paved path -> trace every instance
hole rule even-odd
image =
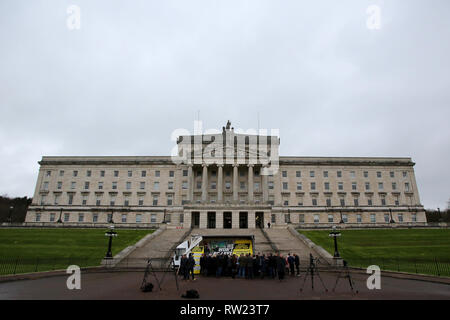
[[[381,281],[381,290],[368,290],[366,286],[367,274],[354,274],[353,277],[358,294],[352,294],[345,279],[340,280],[336,292],[331,292],[336,280],[336,274],[321,272],[322,278],[330,292],[325,292],[317,278],[315,282],[315,290],[311,291],[311,283],[308,277],[303,293],[299,291],[303,281],[303,277],[288,277],[281,282],[276,279],[251,280],[224,278],[215,278],[202,277],[195,281],[185,281],[179,280],[181,290],[176,290],[175,278],[172,273],[167,273],[162,284],[162,288],[160,292],[153,277],[148,278],[155,286],[154,292],[142,293],[139,288],[143,278],[143,272],[109,272],[107,273],[81,273],[81,290],[67,290],[66,283],[68,275],[57,276],[32,280],[24,280],[0,283],[0,300],[9,299],[138,299],[152,300],[180,299],[181,294],[190,289],[196,289],[200,295],[200,299],[229,300],[251,299],[256,300],[291,300],[314,299],[443,299],[450,300],[450,285],[406,279],[399,279],[382,276]],[[162,279],[162,274],[158,272],[158,278]]]

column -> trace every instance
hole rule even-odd
[[[262,175],[262,186],[261,186],[263,194],[263,203],[267,203],[268,201],[268,175],[266,174],[267,175]]]
[[[218,177],[217,188],[218,196],[217,194],[217,199],[219,203],[223,201],[223,165],[218,165]]]
[[[237,164],[233,164],[233,200],[234,202],[238,202],[238,166]]]
[[[188,198],[187,200],[191,202],[189,203],[194,203],[193,194],[194,185],[193,174],[193,169],[192,165],[189,165],[188,168]]]
[[[248,202],[251,203],[253,202],[253,195],[254,197],[253,188],[253,183],[254,185],[253,178],[253,164],[249,164],[248,167]]]
[[[248,227],[249,229],[253,229],[256,228],[255,221],[255,211],[251,210],[253,211],[248,211]]]
[[[223,211],[216,211],[216,228],[219,229],[223,229]]]
[[[202,202],[204,202],[204,204],[207,200],[208,180],[208,169],[207,164],[203,164],[202,183]]]
[[[199,217],[200,219],[199,224],[199,228],[202,229],[206,229],[207,227],[207,212],[205,211],[200,211]]]

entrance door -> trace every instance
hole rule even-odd
[[[231,229],[232,227],[232,213],[230,212],[224,212],[223,215],[223,228],[226,229]]]
[[[207,228],[216,228],[216,213],[214,212],[208,212],[207,215]]]
[[[248,228],[248,213],[246,212],[240,212],[239,215],[239,224],[240,228]]]
[[[262,212],[256,212],[255,217],[255,224],[256,228],[264,228],[264,213]]]
[[[191,215],[191,226],[194,228],[199,228],[200,217],[200,213],[198,212],[192,212]]]

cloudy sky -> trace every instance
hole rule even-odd
[[[416,162],[415,170],[422,202],[428,208],[445,207],[450,195],[450,2],[446,0],[421,1],[403,0],[304,1],[292,0],[153,0],[137,1],[87,0],[55,1],[2,0],[0,6],[0,192],[12,196],[32,196],[38,172],[38,162],[43,155],[169,155],[173,145],[169,135],[177,128],[193,129],[193,122],[199,114],[205,128],[221,128],[229,118],[235,128],[257,128],[259,115],[261,128],[280,129],[281,155],[314,156],[409,156]],[[80,9],[80,29],[76,29],[76,14],[67,12],[71,4]],[[372,10],[366,10],[373,5],[380,9],[380,21]]]

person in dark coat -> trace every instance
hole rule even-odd
[[[201,258],[200,259],[200,273],[203,275],[207,274],[206,273],[206,258],[205,254],[202,254]]]
[[[187,266],[188,272],[187,276],[188,280],[191,274],[192,277],[192,280],[195,280],[194,275],[195,260],[192,253],[190,253],[186,264]]]
[[[297,273],[297,276],[300,275],[300,260],[298,255],[296,254],[294,254],[294,261]]]
[[[272,279],[275,278],[276,274],[276,258],[271,252],[269,256],[269,262],[268,260],[269,265],[269,269],[270,275],[272,278]]]
[[[264,254],[261,257],[260,255],[258,262],[259,266],[259,270],[260,274],[259,274],[261,279],[264,279],[264,277],[266,273],[266,258]]]
[[[295,270],[294,265],[295,259],[289,252],[287,260],[289,265],[290,272],[290,276],[294,276],[295,274]]]
[[[280,281],[282,281],[284,278],[286,265],[286,261],[282,254],[278,254],[276,260],[276,264],[278,276]]]
[[[252,255],[248,254],[247,255],[247,278],[249,279],[253,279],[254,275],[254,257]]]
[[[181,257],[180,264],[179,274],[182,275],[183,275],[183,279],[186,280],[187,280],[188,273],[187,266],[187,262],[188,260],[185,254]]]

